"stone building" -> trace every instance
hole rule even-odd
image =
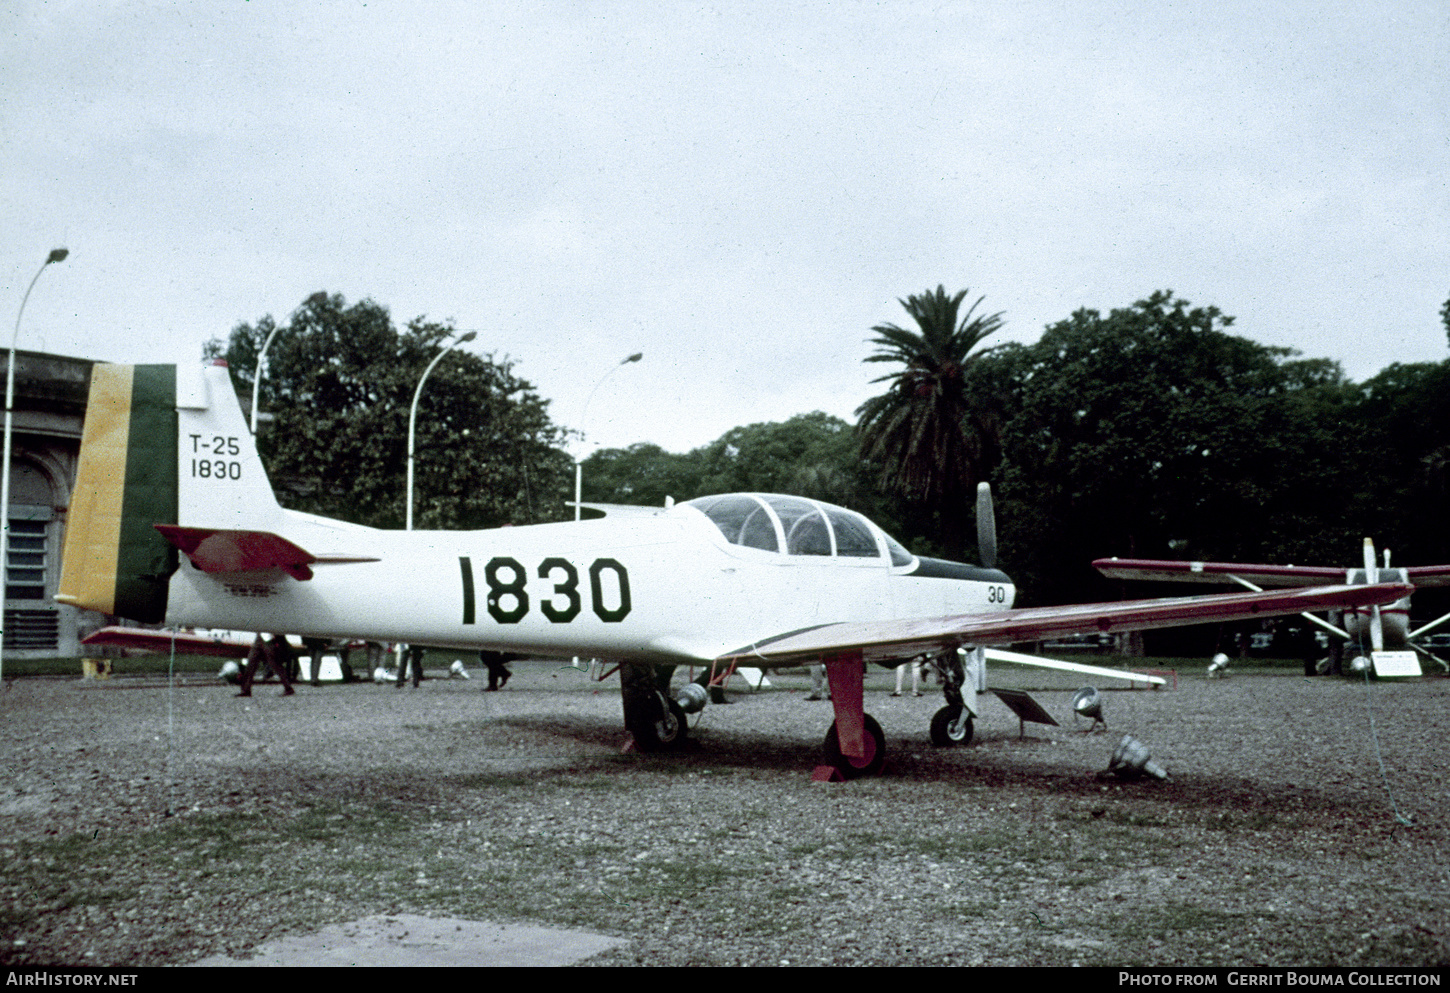
[[[10,531],[5,591],[4,652],[7,658],[75,657],[81,654],[77,639],[105,623],[105,616],[57,603],[52,598],[58,588],[66,517],[75,481],[81,436],[94,360],[17,350],[9,517]],[[7,373],[8,352],[0,352],[0,376]]]

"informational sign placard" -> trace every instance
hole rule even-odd
[[[1417,655],[1413,650],[1400,650],[1396,651],[1378,651],[1371,654],[1375,674],[1381,678],[1418,677],[1422,675]]]

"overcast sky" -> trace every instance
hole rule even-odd
[[[470,349],[510,356],[563,422],[610,446],[650,440],[680,452],[745,424],[821,409],[849,420],[886,366],[864,364],[872,324],[911,322],[897,300],[942,284],[1005,314],[1001,340],[1029,341],[1082,306],[1106,312],[1163,289],[1237,317],[1237,334],[1340,361],[1357,381],[1390,364],[1448,357],[1438,310],[1450,294],[1450,5],[1427,2],[1265,2],[595,3],[9,0],[0,8],[1,276],[11,315],[50,248],[68,246],[70,259],[45,271],[26,307],[19,347],[119,362],[198,362],[203,342],[269,314],[281,322],[315,291],[376,300],[401,324],[419,315],[480,332]]]

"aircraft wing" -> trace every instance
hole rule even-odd
[[[1313,586],[1343,582],[1347,569],[1337,567],[1305,566],[1137,559],[1112,557],[1095,560],[1092,565],[1106,577],[1118,579],[1231,584],[1241,579],[1260,587]],[[1409,580],[1415,587],[1450,586],[1450,565],[1405,567]]]
[[[1113,557],[1095,560],[1092,565],[1108,578],[1138,580],[1233,584],[1236,577],[1262,587],[1316,586],[1344,582],[1347,569],[1332,567],[1254,564],[1136,559]],[[1446,567],[1448,583],[1450,581],[1450,567]]]
[[[1297,614],[1302,612],[1392,603],[1412,591],[1407,584],[1386,584],[1322,587],[1310,589],[1033,608],[910,620],[829,624],[768,638],[720,656],[722,661],[769,667],[816,664],[826,655],[860,651],[864,661],[890,661],[919,654],[949,651],[966,644],[1002,645],[1076,634],[1139,630]]]
[[[174,637],[170,631],[118,626],[108,626],[97,630],[82,640],[83,645],[109,645],[168,654],[174,647],[179,654],[202,655],[235,658],[246,658],[253,640],[230,636],[212,636],[178,632]]]
[[[1416,587],[1431,586],[1443,586],[1450,585],[1450,565],[1435,565],[1433,566],[1407,567],[1406,572],[1411,583]]]

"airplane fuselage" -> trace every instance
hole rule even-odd
[[[864,521],[880,545],[880,555],[792,554],[733,544],[701,510],[686,505],[595,520],[462,532],[329,530],[322,522],[300,519],[282,535],[316,552],[367,556],[376,560],[316,565],[313,577],[302,583],[274,571],[203,573],[184,556],[169,585],[167,624],[234,628],[559,656],[587,656],[659,662],[708,661],[759,638],[829,623],[989,611],[1010,608],[1015,591],[1004,573],[914,558],[896,565],[878,529]]]
[[[986,646],[1057,634],[1142,628],[1383,603],[1408,591],[1402,585],[1073,606],[1011,611],[1016,590],[1003,572],[914,556],[862,515],[814,500],[776,494],[720,494],[658,509],[615,508],[602,519],[468,532],[383,531],[283,509],[277,502],[225,367],[98,366],[94,369],[57,601],[145,623],[504,651],[550,657],[594,657],[619,662],[625,725],[642,751],[679,745],[687,731],[683,703],[668,697],[652,664],[730,662],[764,666],[821,665],[831,686],[834,721],[823,746],[827,767],[846,779],[879,771],[886,749],[881,729],[863,710],[863,664],[928,656],[942,681],[945,704],[931,720],[932,741],[943,745],[969,742],[975,697],[985,689]],[[135,644],[139,632],[122,627],[112,643]],[[990,520],[990,502],[979,489],[978,521]],[[984,561],[992,561],[995,540],[983,540]]]
[[[1375,643],[1374,626],[1377,611],[1381,630],[1379,637],[1380,643],[1386,650],[1402,650],[1410,647],[1409,630],[1410,596],[1406,596],[1392,604],[1377,608],[1364,608],[1345,611],[1343,617],[1344,628],[1354,645],[1369,646]],[[1404,569],[1381,567],[1369,569],[1347,569],[1345,582],[1352,585],[1361,585],[1380,582],[1409,582],[1409,572]]]

